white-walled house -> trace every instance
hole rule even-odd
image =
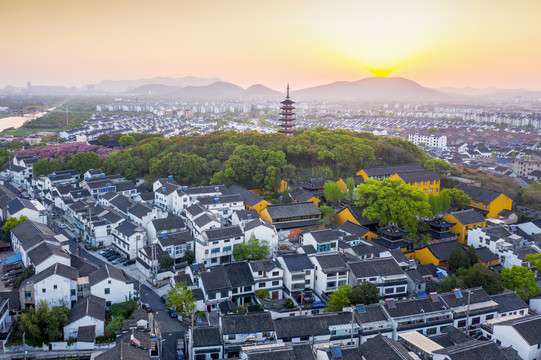
[[[278,249],[278,234],[274,226],[268,222],[259,218],[246,223],[243,228],[245,239],[247,241],[253,236],[257,239],[267,241],[270,248],[270,253],[272,253]]]
[[[47,212],[45,208],[39,201],[35,200],[30,200],[22,198],[16,198],[8,202],[7,207],[7,216],[8,218],[12,217],[19,218],[24,215],[27,219],[47,225]]]
[[[37,273],[22,284],[19,290],[21,308],[36,307],[42,299],[47,302],[50,307],[57,306],[64,306],[71,308],[73,303],[77,301],[77,290],[78,270],[69,266],[61,264],[55,264],[40,272]]]
[[[105,311],[106,301],[102,298],[90,294],[90,296],[81,300],[73,306],[68,317],[68,323],[64,327],[64,340],[68,340],[70,338],[77,338],[78,332],[80,327],[89,326],[95,326],[95,336],[104,336]]]
[[[368,260],[348,263],[349,270],[349,285],[355,285],[364,281],[374,283],[378,288],[380,297],[390,297],[399,298],[407,296],[407,290],[408,278],[406,274],[393,258],[378,258]]]
[[[533,316],[521,317],[501,322],[494,323],[492,330],[492,339],[500,346],[506,347],[511,346],[516,350],[521,358],[525,360],[535,360],[541,358],[541,315]]]
[[[290,294],[296,293],[300,293],[307,289],[313,290],[314,284],[314,265],[306,254],[288,253],[280,254],[279,252],[275,260],[280,266],[284,270],[283,281],[284,286]]]
[[[71,266],[71,260],[69,254],[63,250],[60,246],[50,244],[46,242],[43,242],[27,253],[28,255],[29,262],[26,266],[30,265],[34,266],[36,274],[55,264],[62,264],[67,266]]]
[[[270,259],[264,259],[262,260],[256,260],[248,262],[255,282],[255,291],[262,289],[269,291],[270,298],[273,300],[283,299],[283,269],[272,260]]]
[[[137,255],[137,250],[144,247],[146,244],[146,238],[147,234],[146,230],[142,227],[125,220],[125,221],[119,224],[116,228],[112,230],[113,240],[112,245],[113,243],[114,248],[129,259],[136,259]]]
[[[217,311],[219,303],[226,301],[231,300],[232,296],[232,286],[223,265],[219,265],[209,269],[207,271],[200,274],[199,284],[203,292],[207,311]]]
[[[223,219],[227,219],[236,211],[244,209],[244,204],[241,196],[237,194],[232,195],[225,195],[213,197],[206,196],[197,198],[197,202],[210,211],[214,214]]]
[[[181,217],[171,215],[165,218],[155,219],[150,222],[147,226],[147,237],[149,242],[153,242],[157,238],[158,234],[168,233],[167,234],[179,232],[187,229],[186,225],[184,221]]]
[[[116,303],[120,303],[128,300],[133,297],[134,289],[134,285],[133,280],[128,277],[123,271],[119,269],[106,264],[106,265],[93,272],[89,275],[90,289],[91,294],[105,299],[107,306]]]
[[[317,253],[336,252],[338,251],[338,243],[342,235],[341,231],[330,229],[322,229],[324,230],[310,231],[305,232],[301,236],[301,242],[302,246],[312,245]]]
[[[328,253],[309,257],[315,268],[315,273],[314,290],[318,295],[327,294],[336,290],[340,287],[348,283],[349,270],[346,264],[338,253]]]
[[[158,234],[156,241],[165,252],[166,252],[178,263],[188,250],[193,252],[194,248],[194,240],[188,230],[178,232],[174,233],[165,233]]]
[[[233,247],[244,242],[244,235],[241,228],[238,226],[230,226],[221,228],[205,230],[200,236],[196,237],[195,246],[195,255],[197,263],[203,263],[207,266],[213,266],[229,262],[233,260]]]

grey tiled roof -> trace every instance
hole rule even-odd
[[[72,307],[68,319],[68,324],[72,323],[86,316],[89,316],[98,320],[105,321],[105,307],[106,303],[105,299],[92,295],[88,297],[80,300]]]
[[[227,315],[223,315],[221,319],[222,325],[222,334],[243,334],[265,332],[269,332],[274,331],[274,324],[270,313],[266,312],[260,312],[256,313],[236,314]]]

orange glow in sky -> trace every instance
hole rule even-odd
[[[0,0],[0,87],[7,85],[24,86],[28,80],[37,85],[81,86],[107,79],[115,80],[157,77],[181,77],[186,76],[215,77],[246,87],[258,82],[279,90],[289,81],[295,89],[341,80],[355,81],[368,76],[399,76],[409,78],[426,86],[485,87],[541,89],[541,27],[538,23],[541,0],[455,0],[451,1],[435,0],[287,0],[262,1],[246,0],[101,0],[85,1],[63,0]]]

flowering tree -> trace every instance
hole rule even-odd
[[[54,159],[58,159],[62,162],[66,161],[72,158],[75,154],[80,153],[93,152],[99,155],[100,159],[103,161],[110,152],[115,151],[113,149],[102,146],[91,145],[81,142],[77,142],[75,143],[70,143],[64,144],[43,146],[16,152],[14,156],[29,155],[35,155],[39,158],[49,160]]]

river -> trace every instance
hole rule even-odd
[[[25,116],[12,116],[4,118],[0,118],[0,132],[10,127],[17,128],[21,127],[24,123],[28,121],[33,120],[46,114],[46,112],[36,112],[38,113],[23,115]]]

